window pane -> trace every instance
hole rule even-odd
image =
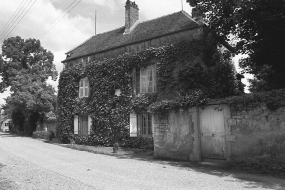
[[[85,87],[85,92],[84,96],[87,97],[88,97],[88,87]]]
[[[140,93],[156,92],[155,91],[157,90],[156,85],[156,65],[154,64],[152,65],[148,65],[150,66],[140,68],[140,87]]]
[[[148,115],[148,134],[151,135],[152,133],[152,119],[150,114],[146,114]]]
[[[143,129],[143,133],[141,134],[145,135],[146,134],[146,130],[147,124],[146,114],[144,114],[142,115],[143,119],[143,127],[142,125]]]
[[[88,135],[88,116],[86,115],[79,115],[78,120],[79,118],[79,126],[78,128],[79,134],[84,135]]]
[[[154,64],[152,68],[153,68],[153,73],[152,71],[153,75],[153,91],[156,92],[157,91],[156,88],[156,65]]]
[[[81,79],[80,82],[80,87],[83,87],[83,79]]]
[[[81,86],[80,90],[79,97],[83,97],[83,88]]]
[[[136,92],[137,94],[141,92],[140,88],[141,90],[140,79],[140,69],[138,68],[136,68],[136,86],[135,84],[136,88]]]
[[[143,136],[148,136],[152,135],[152,121],[151,117],[152,118],[151,114],[143,113],[144,114],[139,114],[137,115],[138,121],[137,119],[138,123],[138,129],[140,129],[139,133]]]
[[[148,66],[147,68],[148,72],[147,70],[148,75],[147,78],[148,79],[147,83],[148,87],[147,85],[148,91],[148,92],[152,92],[153,91],[152,82],[152,78],[153,80],[152,75],[152,66]]]
[[[147,69],[145,68],[141,68],[141,92],[143,93],[147,92]]]

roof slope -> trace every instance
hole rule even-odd
[[[132,31],[132,32],[128,34],[124,34],[125,27],[124,26],[114,30],[94,36],[82,44],[67,53],[71,55],[62,62],[93,53],[105,51],[111,49],[129,44],[131,44],[154,38],[183,30],[192,29],[199,27],[200,25],[196,22],[184,11],[180,11],[172,14],[161,17],[151,20],[139,23]]]

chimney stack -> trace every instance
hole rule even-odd
[[[136,3],[129,0],[126,1],[125,10],[125,33],[129,33],[136,22],[137,20],[138,22],[139,16],[139,12],[138,5]]]

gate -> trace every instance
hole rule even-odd
[[[223,107],[219,106],[208,106],[210,107],[203,108],[199,108],[199,114],[201,138],[201,157],[203,158],[207,158],[226,159],[226,141],[225,134],[224,111]]]

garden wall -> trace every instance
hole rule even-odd
[[[249,158],[259,156],[266,156],[272,158],[278,162],[285,162],[285,105],[275,110],[269,109],[265,103],[254,104],[252,103],[245,107],[244,110],[237,111],[229,106],[230,115],[224,116],[225,136],[226,155],[225,159],[229,160],[233,158],[238,159]],[[175,111],[170,111],[167,117],[161,118],[155,116],[153,121],[154,127],[154,157],[196,161],[200,161],[204,158],[201,158],[201,134],[200,132],[201,128],[199,118],[201,120],[198,107],[194,107],[187,110],[182,109]]]
[[[159,118],[161,117],[155,115],[153,125],[154,123],[154,156],[161,158],[168,158],[182,160],[188,160],[198,150],[194,148],[197,147],[198,138],[197,127],[197,113],[196,108],[191,108],[186,110],[180,109],[176,111],[170,111],[168,117]]]
[[[232,144],[231,158],[241,158],[257,156],[262,156],[267,155],[277,159],[277,161],[285,161],[285,107],[280,107],[276,110],[271,110],[267,108],[266,104],[261,104],[255,108],[250,106],[242,112],[231,113],[231,119],[229,119],[229,123],[231,127],[232,133],[235,137],[235,141]]]

